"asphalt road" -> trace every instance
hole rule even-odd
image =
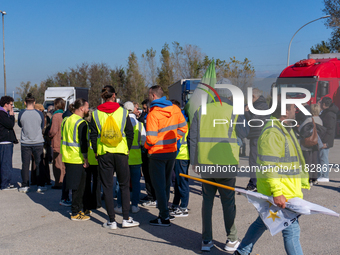
[[[154,208],[147,209],[142,207],[139,213],[132,215],[140,223],[140,227],[121,229],[122,216],[117,214],[118,230],[107,230],[101,226],[107,219],[105,208],[94,211],[90,221],[82,222],[70,221],[70,207],[64,207],[59,205],[61,190],[52,190],[48,185],[48,190],[42,194],[35,192],[36,186],[32,187],[30,193],[25,194],[14,191],[0,191],[0,227],[0,254],[159,254],[191,254],[200,253],[201,235],[201,185],[196,182],[191,182],[190,189],[189,216],[185,218],[177,218],[170,227],[165,228],[148,225],[149,220],[154,219],[158,214],[158,210]],[[300,216],[301,236],[301,243],[305,254],[330,254],[334,255],[339,254],[339,218],[323,215]],[[331,173],[331,182],[313,187],[309,190],[304,190],[304,199],[322,205],[340,213],[339,193],[340,179],[340,173]],[[236,200],[237,211],[236,222],[239,237],[241,240],[248,228],[258,215],[253,205],[247,202],[245,197],[237,195]],[[227,254],[223,249],[227,237],[224,228],[222,209],[218,196],[216,196],[213,213],[213,236],[215,245],[210,254]],[[252,254],[270,255],[274,254],[278,255],[285,254],[281,233],[273,237],[266,231],[256,244]],[[21,160],[20,145],[15,145],[13,158],[14,168],[13,178],[15,183],[21,181],[20,171],[21,167]],[[335,140],[335,146],[330,151],[330,163],[340,164],[340,140]],[[249,179],[245,177],[237,179],[236,186],[245,187]],[[242,157],[239,165],[247,165],[248,157]],[[20,129],[16,127],[17,138],[20,138]]]

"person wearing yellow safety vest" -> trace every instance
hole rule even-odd
[[[97,108],[92,114],[92,119],[90,123],[91,132],[90,136],[92,147],[99,164],[99,173],[102,185],[107,212],[110,220],[104,223],[103,227],[110,229],[117,229],[117,224],[115,220],[115,215],[113,199],[113,175],[115,171],[116,173],[122,195],[122,207],[123,219],[122,226],[123,228],[138,226],[139,222],[135,221],[129,216],[130,200],[130,195],[129,186],[130,176],[128,162],[128,155],[131,148],[134,136],[133,128],[127,111],[115,102],[116,96],[114,88],[107,84],[102,90],[101,96],[106,102],[97,107]],[[112,116],[116,123],[122,135],[122,139],[116,147],[102,143],[101,138],[101,134],[102,128],[109,116]]]
[[[89,166],[87,157],[88,145],[88,127],[87,122],[82,118],[88,116],[89,108],[88,102],[84,99],[79,98],[71,106],[75,112],[62,123],[61,134],[62,141],[61,146],[62,162],[64,162],[67,174],[66,175],[66,189],[72,189],[72,199],[71,212],[72,210],[71,220],[80,221],[85,221],[91,219],[83,211],[83,198],[85,186],[86,174],[85,169]]]
[[[263,128],[258,141],[258,150],[257,163],[261,166],[276,166],[277,171],[266,168],[266,171],[261,171],[261,169],[256,173],[257,177],[257,191],[267,196],[273,196],[274,202],[277,206],[284,208],[287,200],[296,197],[303,198],[303,194],[300,188],[310,189],[308,172],[305,171],[305,162],[301,148],[292,128],[295,117],[295,109],[294,105],[287,105],[286,110],[286,115],[281,115],[281,102],[278,102],[278,106],[267,123]],[[251,225],[237,250],[234,254],[239,255],[250,254],[256,242],[261,236],[267,228],[259,216]],[[303,253],[299,239],[300,237],[300,229],[298,220],[297,220],[282,231],[286,253],[290,255],[302,255]]]
[[[141,165],[142,163],[142,158],[141,149],[145,142],[146,138],[146,134],[145,129],[143,123],[139,122],[135,113],[136,111],[136,106],[131,102],[129,101],[124,103],[124,108],[129,111],[129,115],[132,125],[134,129],[134,138],[131,149],[130,149],[128,162],[130,171],[130,181],[132,190],[131,195],[131,213],[137,213],[140,209],[138,206],[139,201],[140,189]],[[115,212],[120,213],[122,212],[121,201],[121,193],[119,189],[117,196],[117,202],[118,206],[115,208]]]
[[[190,161],[194,168],[195,172],[200,173],[203,178],[210,181],[229,186],[235,187],[236,178],[239,161],[239,146],[237,142],[237,138],[245,138],[248,133],[245,123],[244,116],[233,115],[233,108],[232,103],[228,98],[232,96],[228,89],[216,89],[221,99],[221,103],[216,96],[215,101],[206,105],[206,114],[202,114],[202,106],[195,113],[190,128],[189,138],[190,152]],[[202,236],[201,251],[209,251],[213,246],[212,223],[212,211],[215,195],[218,189],[220,196],[224,217],[224,224],[227,235],[227,240],[224,249],[230,252],[235,251],[239,244],[236,227],[234,222],[236,213],[235,196],[235,192],[207,184],[202,183],[203,198],[202,205]]]
[[[178,153],[175,161],[174,170],[175,175],[174,192],[174,196],[172,204],[169,210],[171,215],[177,217],[184,217],[188,216],[188,210],[187,208],[189,200],[189,179],[180,176],[179,173],[188,174],[188,170],[190,162],[189,159],[189,153],[187,141],[187,137],[189,132],[189,128],[188,130],[182,138],[177,141]],[[172,99],[171,102],[176,106],[180,107],[180,103],[176,100]],[[189,121],[183,110],[182,113],[187,121]],[[188,128],[190,127],[188,123]]]

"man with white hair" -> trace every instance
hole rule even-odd
[[[256,163],[257,157],[257,142],[262,130],[261,121],[255,121],[255,119],[262,120],[265,124],[265,120],[270,118],[270,115],[257,115],[250,112],[248,105],[245,108],[245,117],[248,121],[253,120],[251,124],[254,127],[251,127],[248,135],[250,151],[249,154],[249,165],[251,170],[254,165],[254,167],[259,165]],[[269,108],[265,98],[262,96],[262,92],[257,88],[253,88],[252,103],[255,109],[260,110],[268,110]],[[257,190],[256,186],[257,182],[256,173],[255,171],[250,171],[250,179],[246,188],[248,190],[253,191]]]

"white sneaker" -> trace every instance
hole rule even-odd
[[[316,180],[319,182],[329,182],[329,178],[328,178],[321,177]]]
[[[131,209],[132,213],[138,213],[140,210],[141,209],[137,206],[133,206],[132,204]]]
[[[122,214],[122,207],[118,207],[118,206],[114,208],[115,213],[120,214]]]
[[[228,239],[224,248],[224,250],[231,252],[232,252],[236,251],[239,245],[240,245],[240,241],[238,240],[237,240],[233,242],[232,242]]]
[[[142,203],[142,206],[147,207],[157,207],[157,201],[149,201]]]
[[[37,191],[38,192],[42,192],[47,190],[47,187],[43,186],[38,186]]]
[[[110,221],[106,222],[102,225],[104,228],[113,229],[117,229],[117,224],[114,220],[114,222],[108,222]]]
[[[27,187],[21,187],[17,190],[20,192],[24,193],[28,193],[29,191],[29,187],[25,186]]]
[[[134,221],[132,217],[131,218],[130,216],[128,220],[123,220],[122,225],[123,228],[127,228],[132,227],[139,226],[139,222],[135,221]]]
[[[207,242],[209,241],[202,241],[201,247],[201,251],[210,251],[210,250],[214,245],[212,239],[211,241]]]

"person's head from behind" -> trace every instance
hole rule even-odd
[[[171,104],[178,106],[180,109],[181,105],[180,107],[180,102],[174,99],[169,100],[173,103]]]
[[[149,109],[149,99],[145,99],[142,103],[142,106],[143,112],[148,113]]]
[[[151,102],[162,97],[163,97],[164,93],[164,92],[161,86],[157,85],[153,86],[149,89],[149,101]]]
[[[116,96],[115,90],[111,85],[107,85],[103,87],[101,96],[105,101],[106,102],[115,102]]]
[[[254,88],[252,94],[253,92],[252,98],[252,102],[254,103],[257,99],[258,101],[258,99],[262,94],[262,93],[258,88]]]
[[[332,99],[329,97],[325,97],[321,100],[321,104],[320,105],[322,110],[326,110],[325,109],[329,108],[332,103]]]
[[[215,89],[217,93],[220,97],[225,98],[231,101],[232,101],[233,97],[233,96],[230,90],[226,88],[217,88]]]
[[[281,101],[278,101],[277,107],[275,111],[272,114],[272,116],[277,118],[278,119],[284,120],[286,119],[290,119],[294,120],[295,118],[295,114],[296,108],[294,104],[287,104],[286,107],[286,113],[285,115],[281,115]]]
[[[128,101],[124,103],[123,107],[127,110],[128,110],[129,113],[134,113],[134,108],[135,108],[133,103],[130,101]]]
[[[311,112],[312,116],[319,116],[321,111],[319,104],[312,104],[311,107]]]
[[[65,108],[65,102],[62,98],[58,97],[60,98],[56,98],[54,101],[54,108],[56,111],[59,110],[64,110]]]
[[[70,110],[76,114],[83,118],[86,117],[88,117],[89,113],[89,106],[88,102],[84,99],[82,98],[78,98],[74,103],[70,105],[71,109]]]
[[[25,102],[24,102],[27,108],[31,108],[34,109],[35,101],[35,99],[33,95],[31,94],[33,93],[28,93],[25,99]]]
[[[14,99],[12,97],[8,96],[3,96],[2,98],[1,96],[0,102],[0,106],[4,108],[7,112],[11,110],[13,108],[14,104]]]

